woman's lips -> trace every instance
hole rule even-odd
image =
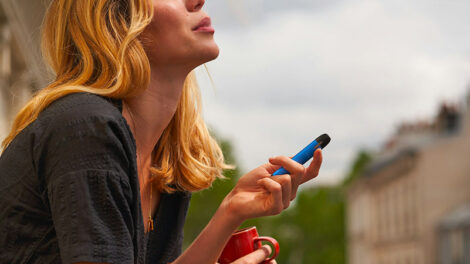
[[[216,30],[212,27],[210,26],[206,26],[204,27],[200,27],[194,30],[196,32],[205,32],[214,33],[215,31]]]
[[[204,17],[193,29],[193,31],[200,32],[205,32],[214,33],[215,31],[213,27],[211,25],[211,21],[210,17]]]

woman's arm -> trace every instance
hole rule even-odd
[[[184,253],[171,264],[200,264],[215,263],[220,255],[225,245],[232,234],[245,220],[257,217],[278,214],[288,207],[291,201],[295,198],[297,191],[299,185],[317,176],[322,162],[322,157],[321,150],[317,150],[314,155],[314,159],[308,168],[306,168],[287,157],[283,156],[270,159],[270,163],[261,166],[253,170],[241,177],[234,188],[224,199],[216,212],[208,224],[196,239]],[[269,176],[281,166],[285,167],[291,174],[276,176]],[[259,263],[257,262],[245,262],[248,263]]]
[[[217,260],[223,248],[232,234],[243,221],[232,214],[223,202],[210,221],[193,243],[190,246],[173,264],[190,263],[216,263]]]

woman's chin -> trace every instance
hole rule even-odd
[[[212,47],[209,49],[204,49],[204,50],[197,53],[198,55],[197,57],[198,65],[202,65],[203,64],[211,61],[216,59],[219,55],[219,49],[217,45],[214,46],[216,47]]]
[[[208,60],[209,58],[208,62],[209,61],[215,60],[218,57],[220,52],[218,47],[217,45],[215,49],[214,47],[214,50],[209,54],[208,55]]]

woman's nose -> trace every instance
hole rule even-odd
[[[188,11],[192,12],[200,10],[204,6],[205,2],[205,0],[186,0],[186,7]]]

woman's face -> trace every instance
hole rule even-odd
[[[210,19],[206,13],[201,10],[206,0],[152,0],[154,11],[154,16],[152,21],[143,32],[141,39],[147,54],[152,65],[168,67],[173,66],[180,66],[187,67],[191,70],[196,67],[217,57],[219,53],[219,49],[213,38],[214,30],[210,23]]]

